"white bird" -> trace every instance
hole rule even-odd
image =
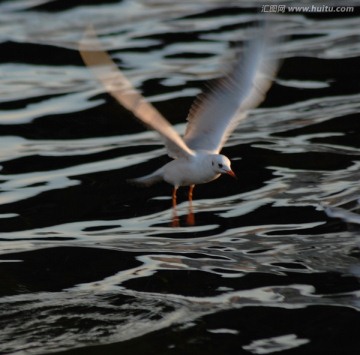
[[[92,69],[96,77],[104,86],[107,92],[145,124],[160,133],[165,142],[168,154],[173,160],[149,175],[129,180],[134,184],[148,186],[163,180],[173,186],[172,200],[173,208],[173,226],[178,226],[178,220],[176,212],[176,197],[177,189],[181,186],[189,186],[189,195],[190,211],[187,218],[187,224],[194,224],[194,216],[192,210],[192,193],[195,185],[209,182],[216,179],[222,174],[226,174],[236,177],[231,168],[231,162],[226,156],[219,154],[228,137],[240,121],[245,118],[250,110],[258,106],[264,99],[266,93],[271,85],[279,63],[272,54],[271,48],[274,43],[263,30],[262,35],[249,42],[226,75],[213,87],[209,93],[195,100],[188,117],[188,124],[183,138],[177,133],[171,125],[132,85],[121,72],[107,53],[103,50],[94,30],[89,28],[79,47],[82,58],[86,65]]]

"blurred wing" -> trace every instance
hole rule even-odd
[[[209,94],[200,96],[194,103],[190,111],[188,118],[188,124],[184,139],[189,148],[195,150],[199,149],[219,153],[227,138],[239,122],[246,117],[249,110],[258,106],[264,99],[267,92],[271,86],[273,78],[278,67],[278,61],[270,57],[270,48],[274,43],[267,38],[260,38],[250,42],[244,49],[243,53],[239,56],[232,68],[225,77],[219,80],[218,84],[213,87]]]
[[[145,124],[150,127],[159,132],[164,139],[169,155],[174,158],[185,156],[193,155],[193,152],[187,146],[183,140],[166,119],[158,112],[154,106],[147,102],[143,96],[138,92],[121,72],[107,53],[103,50],[99,41],[93,28],[88,28],[83,39],[79,45],[79,50],[83,60],[87,66],[91,69],[97,78],[104,86],[107,92],[112,96],[123,106],[130,111]]]

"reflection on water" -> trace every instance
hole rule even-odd
[[[224,150],[239,178],[238,183],[226,177],[196,188],[194,206],[197,224],[191,227],[186,226],[187,203],[185,190],[179,193],[180,228],[170,228],[170,186],[162,183],[146,190],[126,185],[126,179],[148,173],[168,160],[156,134],[143,129],[127,112],[106,95],[82,63],[76,46],[86,25],[91,22],[97,28],[106,47],[126,74],[173,124],[180,133],[184,131],[187,112],[194,98],[231,58],[230,46],[248,35],[244,29],[257,19],[255,4],[221,4],[217,1],[201,1],[176,5],[168,1],[106,1],[101,6],[89,0],[77,6],[57,1],[0,1],[0,166],[0,273],[2,281],[0,288],[0,352],[8,354],[63,352],[68,354],[139,353],[152,353],[260,354],[292,350],[302,353],[352,353],[360,345],[355,331],[359,325],[359,262],[358,235],[359,213],[359,81],[356,76],[360,54],[358,17],[356,13],[343,15],[307,14],[276,16],[278,31],[289,36],[278,53],[284,60],[279,77],[263,105],[234,132]]]

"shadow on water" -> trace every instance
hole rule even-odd
[[[195,226],[187,227],[185,220],[188,208],[186,189],[179,190],[180,228],[171,228],[171,187],[164,182],[147,189],[139,189],[127,184],[126,179],[149,173],[169,160],[156,134],[145,130],[132,116],[105,93],[81,62],[76,46],[85,28],[91,22],[97,28],[105,47],[132,82],[183,133],[186,115],[196,95],[221,74],[221,69],[231,58],[232,47],[247,36],[245,29],[256,22],[261,2],[243,3],[209,1],[175,4],[171,1],[83,1],[72,4],[62,1],[0,1],[0,166],[0,326],[0,353],[129,354],[139,353],[176,354],[260,354],[280,352],[295,354],[355,354],[360,344],[356,331],[360,323],[359,304],[359,135],[360,87],[358,77],[360,52],[358,8],[351,13],[277,13],[278,32],[289,37],[278,49],[283,65],[267,99],[231,136],[224,150],[239,178],[237,182],[227,177],[196,187],[194,192]]]

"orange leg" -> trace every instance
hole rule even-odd
[[[172,200],[173,214],[172,223],[172,227],[179,227],[179,218],[178,218],[176,209],[177,205],[177,191],[178,187],[176,186],[174,186],[172,194]]]
[[[193,211],[192,200],[193,194],[193,190],[195,186],[196,185],[190,185],[189,190],[188,196],[189,204],[189,212],[187,216],[187,224],[189,225],[193,225],[195,224],[195,220]]]

